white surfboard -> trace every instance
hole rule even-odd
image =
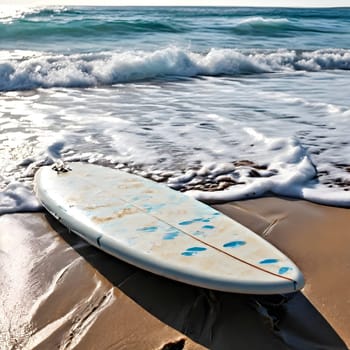
[[[43,167],[36,173],[35,184],[36,194],[43,206],[65,226],[98,248],[118,258],[141,268],[166,277],[193,285],[221,291],[256,294],[272,294],[293,292],[302,288],[304,284],[303,276],[295,264],[277,249],[247,228],[210,207],[184,194],[144,178],[113,169],[95,165],[80,163],[69,163],[69,172],[58,172],[49,167]]]

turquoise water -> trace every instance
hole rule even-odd
[[[6,18],[0,26],[0,46],[3,50],[16,48],[63,53],[71,53],[113,51],[122,51],[126,49],[153,50],[173,44],[204,53],[213,48],[246,49],[265,49],[316,50],[322,48],[349,48],[350,30],[350,9],[268,9],[246,8],[154,8],[115,8],[111,7],[59,8],[35,10],[17,14],[19,18]]]
[[[221,191],[196,195],[205,200],[247,198],[272,192],[334,205],[350,206],[350,144],[350,102],[348,89],[350,82],[350,8],[335,9],[179,8],[56,7],[25,9],[10,13],[0,12],[0,133],[1,188],[16,181],[31,187],[34,171],[37,167],[59,157],[69,160],[82,160],[114,166],[162,181],[180,190],[213,189]]]

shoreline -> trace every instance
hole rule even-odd
[[[27,348],[43,349],[64,346],[76,349],[93,348],[106,349],[110,347],[125,349],[132,347],[136,349],[230,349],[234,346],[244,349],[261,349],[262,342],[270,349],[313,349],[347,349],[350,345],[350,332],[347,326],[350,322],[349,297],[346,288],[350,283],[350,258],[348,251],[350,240],[348,229],[350,222],[350,209],[329,207],[291,198],[265,197],[256,199],[219,204],[214,207],[261,235],[277,247],[295,262],[304,274],[306,284],[302,292],[295,293],[283,306],[278,305],[280,299],[212,291],[187,285],[154,275],[122,262],[90,246],[74,234],[70,234],[55,220],[43,213],[7,214],[0,216],[1,243],[0,268],[5,272],[0,279],[2,304],[0,308],[0,328],[4,330],[0,338],[0,342],[9,346],[23,345]]]

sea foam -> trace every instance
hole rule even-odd
[[[343,207],[350,207],[350,196],[348,191],[330,189],[319,183],[317,179],[317,170],[308,152],[297,139],[268,138],[252,129],[246,131],[271,150],[278,150],[275,157],[271,160],[266,168],[260,169],[256,165],[248,163],[243,165],[238,162],[234,164],[213,164],[203,167],[197,171],[187,172],[185,175],[169,179],[168,182],[171,188],[190,190],[187,193],[199,200],[209,203],[214,203],[255,198],[268,194],[273,194],[307,200],[321,204]],[[206,191],[192,189],[204,187],[209,178],[211,183],[216,183],[212,190]],[[220,182],[228,183],[227,189],[223,187]]]
[[[18,182],[12,182],[2,191],[0,193],[0,214],[19,212],[33,212],[41,210],[42,208],[31,189]]]

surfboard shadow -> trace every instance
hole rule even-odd
[[[192,286],[155,275],[119,260],[87,244],[75,234],[70,233],[53,218],[47,214],[48,221],[67,243],[114,286],[119,289],[154,316],[166,324],[184,334],[194,341],[206,347],[214,350],[249,349],[321,349],[347,349],[347,346],[327,321],[303,294],[299,292],[286,299],[281,296],[272,297],[255,295],[246,295],[220,292]],[[168,349],[181,349],[185,346],[185,342],[176,344]]]

